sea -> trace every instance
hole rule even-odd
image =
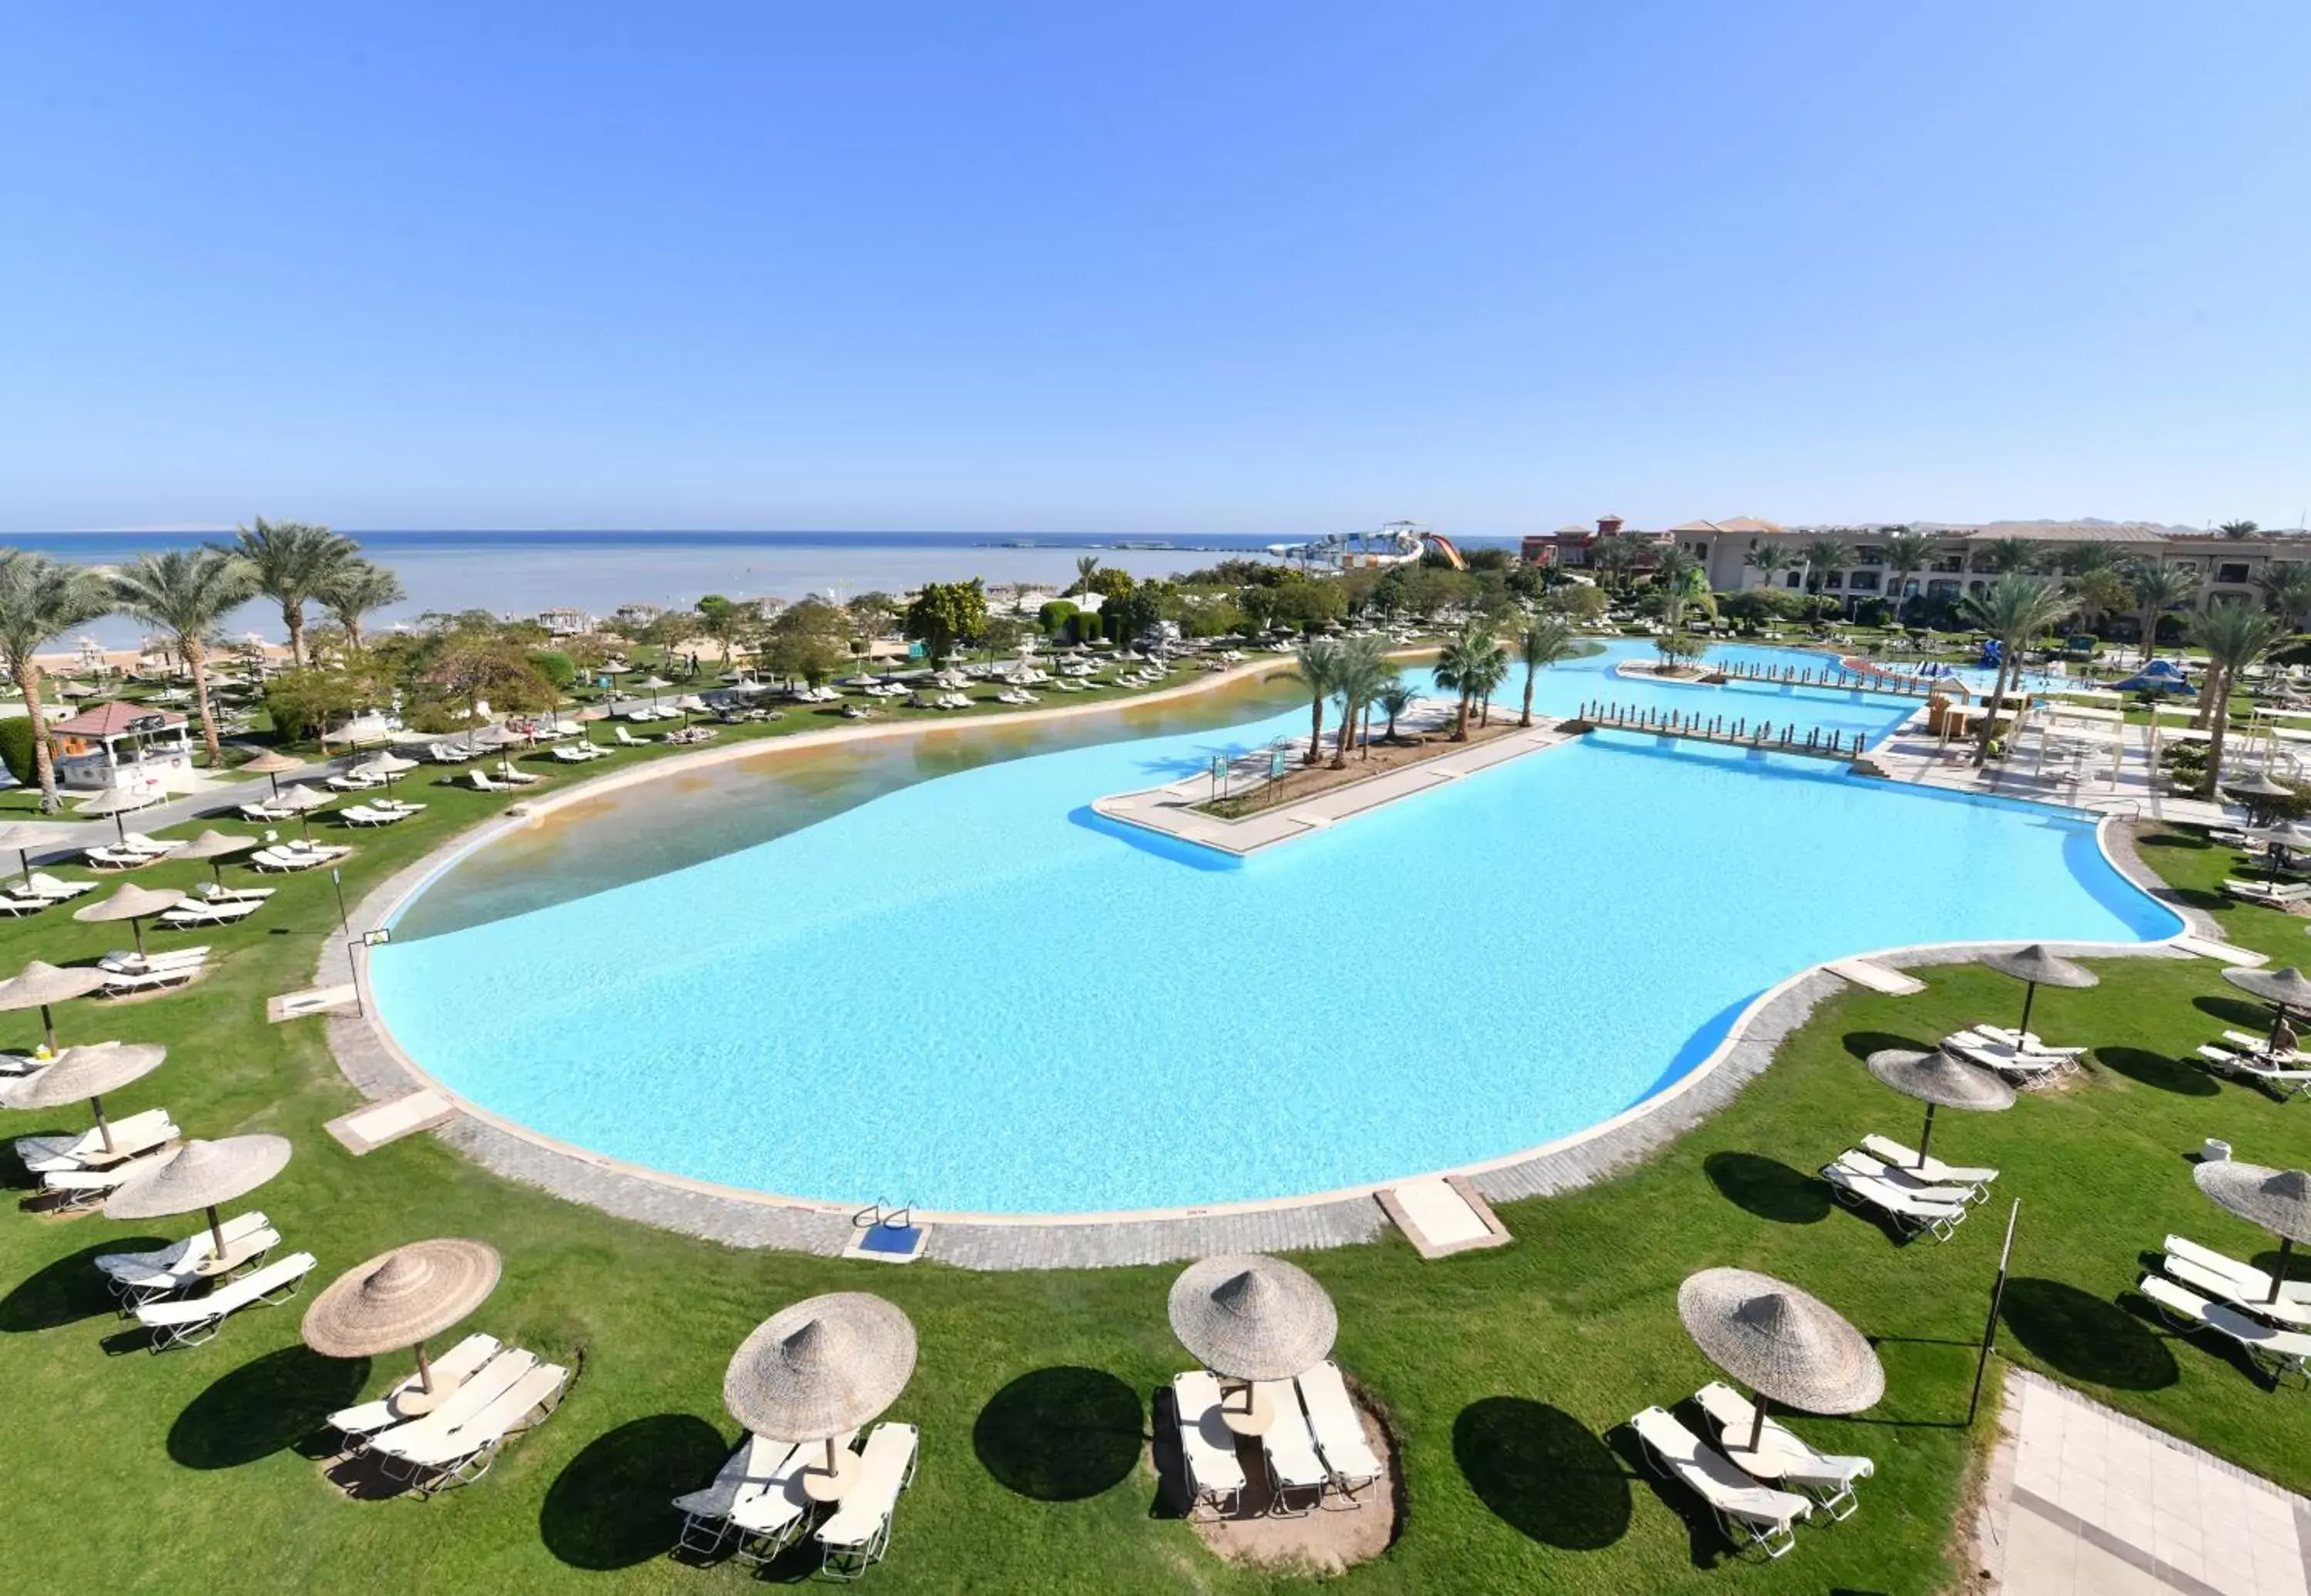
[[[896,594],[926,581],[982,578],[990,584],[1063,584],[1075,580],[1077,559],[1089,554],[1141,578],[1185,572],[1227,557],[1260,557],[1282,540],[1273,535],[1228,534],[1175,537],[1034,532],[880,531],[346,530],[369,558],[393,568],[409,593],[408,602],[378,613],[372,625],[408,624],[425,613],[482,609],[503,616],[532,616],[547,608],[575,607],[604,617],[629,602],[685,608],[711,592],[736,600],[768,597],[790,600],[815,594],[842,600],[876,590]],[[118,563],[141,554],[231,539],[229,534],[199,531],[24,533],[0,539],[1,545],[39,550],[90,564]],[[276,606],[259,599],[228,619],[226,634],[280,641],[284,633]],[[79,632],[109,649],[132,646],[142,633],[136,622],[110,616]],[[1462,548],[1512,545],[1504,538],[1455,537]]]

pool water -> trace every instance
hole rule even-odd
[[[405,1049],[454,1091],[555,1138],[694,1178],[797,1196],[955,1210],[1051,1213],[1189,1205],[1306,1193],[1462,1164],[1514,1152],[1598,1123],[1664,1086],[1705,1056],[1749,999],[1812,962],[1888,946],[1958,939],[2134,940],[2171,935],[2177,922],[2106,866],[2087,823],[2048,811],[1863,781],[1830,763],[1606,734],[1519,760],[1237,864],[1156,845],[1091,815],[1092,798],[1205,769],[1210,756],[1306,732],[1304,708],[1234,727],[1064,748],[921,780],[687,868],[385,946],[372,964],[378,1005]],[[1623,644],[1544,676],[1537,703],[1557,713],[1594,696],[1688,708],[1703,693],[1751,698],[1827,728],[1881,735],[1913,706],[1880,696],[1758,688],[1707,689],[1602,679],[1612,662],[1646,650]]]

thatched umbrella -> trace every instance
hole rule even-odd
[[[1299,1267],[1265,1255],[1232,1254],[1206,1259],[1186,1268],[1176,1279],[1168,1298],[1168,1319],[1181,1343],[1215,1374],[1241,1382],[1245,1404],[1240,1410],[1223,1406],[1223,1419],[1233,1429],[1252,1434],[1265,1430],[1269,1417],[1255,1396],[1253,1382],[1292,1378],[1318,1364],[1330,1351],[1338,1333],[1337,1310],[1321,1284]]]
[[[466,1318],[488,1297],[499,1280],[502,1265],[495,1249],[479,1241],[449,1237],[408,1243],[365,1261],[340,1276],[316,1298],[304,1317],[301,1333],[306,1346],[327,1357],[366,1357],[414,1347],[420,1381],[418,1390],[395,1399],[397,1411],[413,1415],[428,1409],[444,1392],[436,1392],[424,1342]]]
[[[1887,1050],[1870,1055],[1866,1066],[1883,1084],[1927,1103],[1917,1164],[1923,1170],[1929,1153],[1936,1108],[1949,1107],[1975,1112],[2001,1112],[2013,1106],[2017,1099],[2014,1089],[1995,1074],[1940,1051]]]
[[[2035,945],[2018,951],[1990,955],[1981,961],[1986,967],[2026,982],[2026,998],[2018,1030],[2027,1033],[2036,988],[2040,985],[2073,989],[2091,988],[2098,984],[2098,977],[2081,965],[2052,954],[2042,945]]]
[[[161,795],[157,789],[139,790],[109,789],[102,793],[77,806],[75,813],[99,817],[109,816],[115,819],[117,834],[125,842],[125,813],[149,807],[161,801]]]
[[[2281,1170],[2229,1160],[2200,1163],[2193,1171],[2194,1182],[2204,1194],[2229,1211],[2280,1236],[2280,1256],[2272,1273],[2272,1288],[2267,1302],[2277,1303],[2283,1286],[2288,1259],[2296,1242],[2311,1243],[2311,1174],[2300,1170]]]
[[[61,968],[36,960],[31,962],[13,978],[0,985],[0,1011],[11,1011],[37,1007],[40,1012],[47,1045],[52,1053],[57,1051],[57,1042],[51,1010],[54,1004],[91,994],[101,989],[109,978],[104,971],[93,966]]]
[[[20,871],[29,885],[31,875],[28,856],[31,850],[56,845],[65,840],[65,828],[32,823],[14,823],[0,828],[0,850],[13,850],[19,854]]]
[[[105,1213],[114,1220],[161,1218],[205,1209],[214,1246],[213,1269],[222,1269],[231,1260],[217,1208],[266,1184],[284,1167],[291,1156],[291,1143],[280,1135],[253,1134],[214,1140],[190,1139],[123,1183],[105,1203]]]
[[[267,750],[238,768],[238,773],[266,775],[273,795],[278,797],[280,790],[278,778],[281,774],[303,769],[305,762],[274,750]]]
[[[778,1442],[825,1443],[824,1470],[805,1470],[805,1491],[817,1500],[838,1498],[856,1474],[856,1455],[836,1446],[836,1438],[859,1428],[885,1410],[911,1380],[917,1358],[916,1331],[903,1312],[883,1298],[867,1293],[843,1292],[812,1297],[790,1305],[764,1321],[745,1339],[726,1370],[725,1407],[749,1431]]]
[[[131,924],[138,957],[145,955],[141,932],[143,920],[184,903],[187,894],[177,889],[148,889],[131,882],[121,886],[113,895],[74,911],[74,920],[85,922],[102,923],[126,920]]]
[[[389,752],[380,752],[362,762],[354,767],[356,774],[382,777],[390,789],[397,776],[417,767],[418,762]]]
[[[104,1114],[100,1096],[144,1077],[167,1059],[167,1049],[158,1045],[111,1042],[65,1050],[47,1068],[10,1086],[0,1106],[21,1110],[51,1108],[83,1100],[89,1102],[105,1152],[116,1151],[111,1128]]]
[[[254,849],[259,841],[254,837],[228,834],[210,829],[204,831],[190,842],[172,851],[171,859],[211,862],[213,876],[217,885],[222,885],[222,862],[224,859]]]
[[[336,795],[302,783],[298,783],[277,794],[274,801],[275,807],[286,807],[298,816],[301,835],[310,841],[310,818],[312,814],[336,801]]]
[[[2222,971],[2224,980],[2274,1007],[2274,1018],[2265,1049],[2275,1051],[2280,1030],[2289,1010],[2299,1015],[2311,1015],[2311,981],[2298,966],[2288,966],[2273,971],[2232,966]]]
[[[1756,1395],[1753,1426],[1747,1451],[1757,1451],[1770,1400],[1815,1414],[1848,1414],[1873,1406],[1884,1395],[1885,1372],[1870,1341],[1846,1320],[1809,1293],[1766,1275],[1738,1269],[1713,1267],[1688,1277],[1679,1289],[1679,1315],[1695,1343],[1722,1370],[1750,1387]]]
[[[659,692],[675,685],[672,682],[652,674],[641,682],[632,685],[632,690],[637,692],[646,690],[650,693],[652,708],[656,708]]]
[[[2252,818],[2268,811],[2272,800],[2287,800],[2298,796],[2293,790],[2272,781],[2267,772],[2259,772],[2246,781],[2221,783],[2221,789],[2228,795],[2241,799]]]

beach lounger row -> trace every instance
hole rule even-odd
[[[685,1516],[676,1545],[698,1556],[711,1556],[736,1539],[738,1557],[753,1564],[767,1563],[795,1544],[808,1527],[816,1506],[802,1490],[804,1473],[824,1456],[824,1442],[792,1443],[747,1435],[708,1486],[676,1499],[673,1506]],[[891,1538],[897,1498],[913,1478],[919,1453],[919,1431],[911,1425],[884,1422],[868,1433],[854,1482],[814,1532],[824,1572],[835,1578],[856,1578],[885,1554]],[[851,1450],[856,1434],[836,1437],[838,1449]]]
[[[1933,1158],[1921,1163],[1915,1151],[1884,1137],[1870,1136],[1858,1147],[1843,1153],[1820,1171],[1839,1200],[1857,1208],[1875,1210],[1889,1218],[1906,1234],[1927,1234],[1938,1242],[1949,1240],[1974,1206],[1985,1200],[1996,1169],[1951,1165]]]
[[[41,1176],[40,1196],[50,1200],[52,1213],[79,1213],[97,1208],[126,1181],[164,1162],[170,1153],[165,1146],[134,1157],[109,1164],[57,1170]]]
[[[1327,1360],[1294,1380],[1257,1382],[1254,1398],[1269,1405],[1274,1420],[1259,1439],[1269,1485],[1270,1513],[1295,1517],[1321,1504],[1362,1505],[1359,1494],[1379,1481],[1383,1472],[1337,1365]],[[1191,1371],[1174,1377],[1173,1391],[1191,1505],[1225,1517],[1240,1510],[1246,1482],[1233,1434],[1222,1421],[1220,1382],[1207,1371]]]
[[[1953,1055],[1997,1073],[2019,1086],[2026,1086],[2049,1080],[2075,1068],[2086,1050],[2073,1047],[2059,1048],[2047,1046],[2036,1034],[1980,1024],[1946,1037],[1940,1045]]]
[[[205,1295],[148,1303],[134,1309],[138,1322],[151,1332],[153,1352],[199,1345],[215,1338],[226,1319],[244,1307],[277,1305],[292,1298],[318,1260],[310,1252],[299,1252],[217,1286]]]
[[[388,1476],[409,1482],[421,1496],[480,1479],[507,1440],[543,1421],[556,1409],[569,1385],[570,1371],[518,1348],[498,1351],[427,1413],[368,1435],[362,1448]]]
[[[553,757],[563,763],[583,763],[607,756],[607,752],[589,741],[563,743],[553,748]]]
[[[187,901],[166,911],[157,919],[160,925],[171,928],[202,927],[233,923],[249,917],[263,906],[262,899],[216,899],[206,901]]]
[[[0,912],[14,915],[35,913],[54,904],[63,903],[96,889],[95,882],[68,882],[44,872],[34,871],[26,881],[13,883],[0,892]]]
[[[2171,1321],[2186,1330],[2208,1330],[2238,1346],[2258,1365],[2279,1380],[2296,1375],[2311,1388],[2311,1334],[2274,1325],[2220,1301],[2212,1301],[2176,1280],[2160,1274],[2144,1274],[2137,1290]]]
[[[2289,905],[2311,900],[2311,884],[2272,882],[2228,878],[2222,884],[2222,892],[2245,902],[2272,905]]]
[[[28,1173],[39,1175],[98,1167],[140,1156],[168,1145],[181,1134],[166,1110],[155,1108],[110,1122],[111,1151],[107,1153],[105,1134],[93,1127],[79,1135],[30,1135],[15,1139],[14,1151]]]
[[[334,862],[351,854],[352,847],[342,845],[309,843],[301,845],[274,844],[250,854],[249,861],[253,868],[265,871],[282,872],[301,871]]]
[[[426,805],[397,803],[390,806],[353,805],[339,812],[341,819],[349,824],[365,826],[381,826],[394,824],[423,811]]]
[[[2228,1029],[2223,1034],[2227,1045],[2205,1044],[2198,1048],[2197,1056],[2217,1073],[2258,1085],[2276,1094],[2282,1101],[2311,1094],[2311,1058],[2296,1050],[2274,1055],[2266,1049],[2263,1039]]]
[[[1808,1498],[1757,1482],[1696,1435],[1667,1409],[1653,1406],[1634,1416],[1628,1424],[1650,1465],[1662,1477],[1679,1481],[1703,1501],[1737,1547],[1745,1543],[1761,1548],[1770,1558],[1779,1558],[1795,1548],[1795,1524],[1810,1517],[1813,1504]]]
[[[94,1261],[109,1289],[123,1300],[124,1312],[183,1293],[205,1280],[216,1278],[213,1264],[217,1256],[215,1237],[205,1225],[192,1236],[156,1251],[101,1254]],[[224,1221],[222,1226],[227,1252],[236,1268],[261,1262],[282,1241],[264,1213],[251,1211]]]
[[[109,997],[130,995],[189,982],[204,971],[209,948],[205,944],[143,955],[126,950],[114,950],[100,959],[100,967],[108,973],[101,993]]]

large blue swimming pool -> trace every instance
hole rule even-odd
[[[1959,939],[2144,940],[2173,933],[2174,916],[2109,869],[2085,821],[1845,776],[1837,766],[1604,735],[1517,761],[1236,865],[1149,844],[1091,815],[1091,799],[1205,768],[1211,755],[1305,729],[1301,711],[1232,729],[1078,747],[918,781],[771,841],[660,876],[380,949],[372,968],[378,1005],[406,1051],[456,1092],[552,1137],[682,1175],[796,1196],[972,1211],[1079,1212],[1299,1195],[1485,1160],[1581,1130],[1655,1093],[1704,1057],[1751,997],[1810,963],[1878,947]],[[1689,707],[1705,693],[1842,730],[1882,734],[1911,706],[1881,696],[1653,685],[1603,676],[1634,646],[1545,676],[1538,702],[1559,712],[1595,696]]]

